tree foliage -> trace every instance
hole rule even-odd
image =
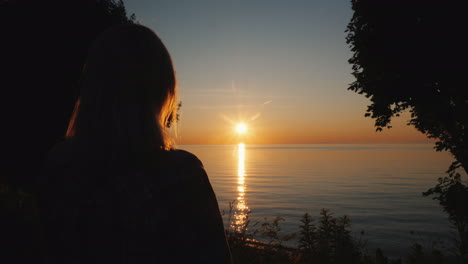
[[[468,206],[465,201],[468,201],[468,187],[461,180],[460,174],[451,171],[448,177],[439,178],[436,186],[423,193],[424,196],[433,196],[433,199],[439,201],[439,203],[443,208],[443,209],[449,216],[449,220],[457,231],[458,237],[455,241],[459,258],[464,263],[468,262]]]
[[[307,255],[311,255],[315,248],[316,232],[316,228],[314,224],[314,219],[307,213],[305,213],[301,219],[300,222],[301,220],[302,225],[299,226],[300,230],[299,247],[299,249],[304,251]]]
[[[393,117],[397,117],[405,110],[410,111],[411,117],[408,123],[430,138],[436,139],[436,151],[449,150],[464,169],[468,171],[468,75],[468,43],[464,34],[468,25],[468,21],[464,13],[466,9],[463,1],[450,3],[432,0],[394,1],[352,0],[353,16],[347,28],[347,42],[351,48],[353,55],[350,61],[355,79],[348,89],[368,97],[372,103],[368,106],[366,115],[375,119],[375,125],[378,131],[390,126]]]
[[[334,217],[332,213],[327,209],[321,209],[317,225],[314,224],[314,220],[308,213],[304,214],[301,220],[299,242],[299,248],[302,253],[302,262],[310,263],[314,261],[318,263],[359,263],[361,256],[358,244],[351,235],[351,223],[349,217],[345,216],[341,217]]]
[[[135,17],[127,14],[122,0],[63,0],[2,0],[0,4],[0,30],[2,37],[0,44],[1,57],[0,62],[0,85],[2,89],[2,141],[2,156],[7,158],[4,163],[8,174],[3,172],[3,177],[8,176],[9,183],[22,189],[33,190],[34,181],[45,155],[51,146],[64,136],[78,91],[78,83],[89,47],[97,35],[112,25],[126,23],[134,23]],[[2,183],[8,180],[0,179]]]

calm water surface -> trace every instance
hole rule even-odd
[[[362,229],[370,250],[380,247],[392,257],[404,256],[411,242],[431,243],[440,239],[449,241],[452,233],[446,216],[436,202],[427,197],[422,197],[421,193],[436,184],[437,178],[443,176],[452,159],[448,153],[435,152],[432,148],[433,144],[334,144],[248,145],[187,145],[179,147],[193,153],[201,159],[209,176],[222,210],[229,211],[229,201],[237,200],[233,222],[240,222],[247,211],[251,211],[250,218],[254,222],[268,216],[269,220],[281,215],[286,221],[281,224],[285,232],[297,232],[301,217],[306,211],[317,217],[321,208],[329,208],[337,217],[345,214],[351,217],[353,233],[357,236]]]

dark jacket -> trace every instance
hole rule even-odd
[[[138,161],[120,160],[104,152],[85,150],[69,141],[57,145],[50,154],[41,180],[42,190],[40,197],[41,217],[45,232],[47,252],[46,263],[230,263],[230,255],[216,198],[203,166],[199,159],[191,153],[181,150],[161,151],[145,155],[144,159]]]

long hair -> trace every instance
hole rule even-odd
[[[166,129],[175,119],[177,108],[177,97],[176,78],[171,58],[165,46],[156,34],[148,28],[141,25],[128,24],[113,27],[99,36],[90,50],[83,72],[80,89],[80,95],[78,99],[66,133],[67,138],[94,148],[101,147],[112,152],[126,153],[125,156],[140,153],[146,153],[158,150],[168,150],[172,148],[172,144]]]

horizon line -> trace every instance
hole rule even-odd
[[[327,142],[305,143],[247,143],[243,142],[235,143],[222,143],[224,144],[216,143],[199,143],[179,144],[175,144],[176,146],[193,145],[235,145],[239,144],[254,145],[295,145],[316,144],[433,144],[436,142],[424,142],[419,141],[415,142]]]

